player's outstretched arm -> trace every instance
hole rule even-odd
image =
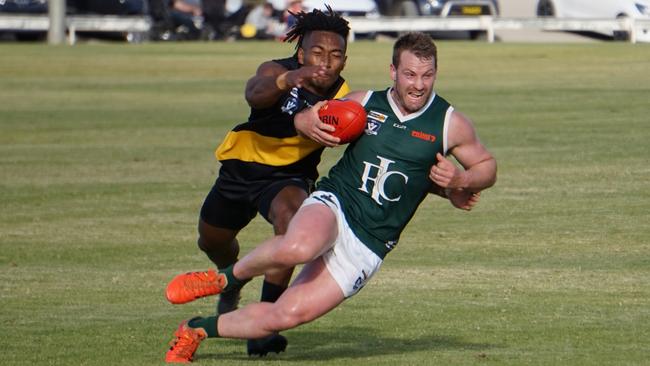
[[[325,70],[323,66],[305,66],[298,69],[289,71],[282,66],[275,62],[269,61],[260,65],[255,76],[249,79],[246,86],[245,97],[250,107],[261,109],[273,106],[278,100],[282,94],[294,87],[301,87],[309,80],[325,76]]]
[[[351,91],[342,98],[342,99],[349,100],[353,100],[361,104],[366,96],[368,92],[369,91]]]

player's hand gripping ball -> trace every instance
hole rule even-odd
[[[364,132],[366,125],[366,112],[362,105],[355,101],[351,100],[329,100],[318,112],[320,120],[324,123],[334,126],[336,130],[329,133],[341,139],[340,144],[348,143],[358,138]]]

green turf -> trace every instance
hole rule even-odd
[[[285,333],[291,342],[287,353],[261,360],[247,358],[241,341],[209,340],[198,349],[197,364],[214,365],[433,365],[647,365],[650,352],[650,139],[650,47],[617,43],[536,45],[441,42],[437,91],[474,120],[481,138],[499,160],[499,181],[472,213],[459,212],[435,197],[425,202],[380,272],[365,290],[322,319]],[[208,261],[195,246],[197,212],[218,170],[212,152],[228,129],[248,116],[242,94],[245,82],[262,60],[289,54],[290,46],[272,43],[150,44],[141,45],[97,44],[57,47],[34,44],[0,44],[0,325],[2,365],[160,365],[175,326],[184,318],[213,312],[213,299],[180,306],[167,305],[162,292],[167,281],[181,271],[206,268]],[[387,85],[391,43],[351,43],[346,75],[354,88],[382,88]],[[272,233],[268,225],[259,219],[240,234],[245,251]],[[244,303],[257,300],[260,282],[254,280],[245,291]],[[342,150],[329,149],[322,167],[329,166]]]

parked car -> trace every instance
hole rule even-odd
[[[499,13],[499,8],[497,0],[376,0],[381,14],[391,16],[414,16],[421,15],[440,16],[444,17],[449,16],[471,16],[486,15],[497,16]]]
[[[13,13],[34,14],[43,13],[47,12],[47,0],[0,0],[0,13]]]
[[[539,0],[537,4],[537,15],[543,17],[572,18],[587,18],[614,19],[624,17],[629,17],[637,19],[650,19],[650,0],[600,0],[596,1],[592,0]],[[636,34],[637,41],[650,42],[650,29],[643,29]],[[629,32],[617,31],[612,34],[607,35],[619,40],[629,40]]]
[[[146,14],[147,10],[147,0],[67,0],[67,4],[72,7],[72,10],[77,14],[92,14],[115,15],[137,15]]]
[[[380,14],[386,16],[436,16],[440,17],[459,16],[498,16],[499,12],[499,6],[497,0],[375,0],[379,8]],[[435,38],[468,39],[476,39],[485,37],[485,31],[449,31],[429,32]]]

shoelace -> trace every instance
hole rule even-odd
[[[220,290],[217,279],[206,272],[190,272],[190,278],[186,279],[185,283],[185,287],[193,293],[198,297],[200,297],[217,292]]]
[[[194,353],[198,347],[197,337],[193,334],[188,331],[184,332],[179,331],[176,335],[176,339],[170,342],[171,349],[173,350],[174,354],[188,360],[192,359]]]

